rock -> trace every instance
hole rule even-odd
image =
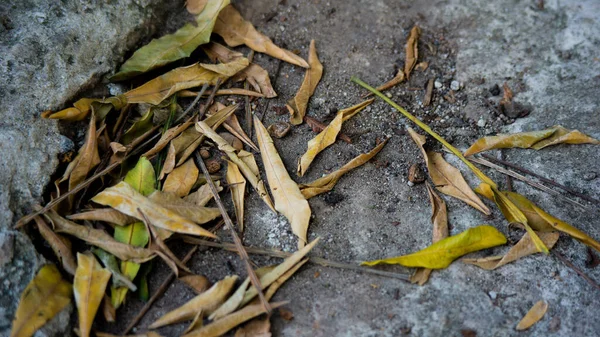
[[[477,123],[477,126],[480,127],[485,127],[486,123],[486,121],[482,118],[480,118]]]
[[[437,89],[443,88],[441,87],[443,86],[442,82],[436,79],[434,83],[434,87]]]
[[[414,164],[410,166],[408,174],[408,178],[409,182],[416,184],[418,183],[422,183],[426,178],[426,176],[419,164]]]
[[[583,179],[587,181],[589,181],[593,180],[597,178],[597,174],[594,172],[590,171],[583,174]]]
[[[490,88],[489,91],[492,96],[496,96],[500,95],[501,90],[498,84],[496,84]]]
[[[0,159],[0,216],[1,255],[0,282],[3,295],[0,301],[0,336],[8,335],[12,319],[21,293],[43,261],[37,254],[30,240],[22,233],[10,230],[18,218],[30,211],[32,205],[41,203],[42,194],[58,163],[57,154],[70,150],[74,143],[59,134],[58,122],[39,118],[41,111],[62,109],[82,91],[95,85],[105,75],[115,71],[126,53],[161,26],[166,13],[181,9],[183,1],[144,0],[133,2],[126,0],[83,2],[75,0],[67,0],[59,2],[7,0],[0,2],[1,23],[0,28],[0,104],[0,148],[2,152]],[[62,312],[39,333],[46,336],[63,336],[69,334],[69,312]],[[7,237],[12,237],[13,245],[8,244]]]
[[[212,174],[216,173],[220,171],[221,167],[220,161],[216,159],[210,159],[206,161],[206,166],[209,173]]]
[[[454,80],[453,80],[450,85],[450,89],[454,91],[458,91],[460,88],[460,83],[458,81]]]
[[[267,128],[267,129],[269,133],[272,137],[278,138],[282,138],[286,135],[287,135],[291,128],[290,124],[286,122],[276,122],[272,124]]]

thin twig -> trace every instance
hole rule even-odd
[[[485,158],[497,164],[501,164],[509,167],[515,170],[535,177],[539,179],[543,182],[552,185],[580,198],[600,206],[600,200],[593,198],[576,191],[557,182],[553,180],[544,177],[538,174],[512,163],[502,160],[497,159],[487,154],[480,154]]]
[[[278,79],[282,64],[282,61],[278,59],[278,62],[277,67],[273,78],[272,84],[273,88],[276,84],[277,80]],[[271,100],[267,100],[264,108],[259,118],[261,122],[263,121],[268,109],[270,105]],[[253,131],[252,127],[250,130],[249,137],[252,137],[252,129]]]
[[[557,191],[553,190],[546,186],[532,180],[513,171],[503,168],[484,159],[478,158],[469,158],[472,162],[492,168],[504,174],[509,175],[515,178],[524,182],[529,185],[560,198],[587,211],[591,211],[589,208],[572,199],[571,199]]]
[[[216,186],[211,178],[206,166],[198,151],[197,150],[194,154],[197,164],[201,169],[206,179],[215,200],[221,213],[226,225],[230,231],[237,251],[246,267],[248,275],[257,292],[266,312],[270,317],[271,313],[271,309],[269,304],[264,295],[261,284],[250,263],[249,257],[239,237],[236,232],[232,221],[228,214],[222,201],[218,193]]]
[[[554,255],[566,265],[573,270],[583,278],[591,285],[595,288],[599,290],[600,290],[600,285],[597,283],[586,274],[567,259],[559,253],[555,251],[552,251]]]
[[[137,324],[144,316],[151,307],[156,300],[163,294],[174,280],[175,278],[175,273],[171,270],[170,274],[163,282],[157,290],[128,325],[122,335],[127,335]],[[197,246],[193,246],[182,260],[184,264],[189,261],[198,248]]]
[[[204,106],[201,109],[197,115],[195,119],[195,121],[201,120],[208,109],[208,108],[212,103],[216,94],[217,91],[221,83],[221,79],[219,77],[216,82],[214,86],[213,90],[210,95],[206,101]]]
[[[511,176],[509,175],[505,175],[506,181],[506,187],[507,191],[512,192],[514,192],[513,184],[513,180]],[[498,154],[498,160],[503,160],[504,158],[504,151],[500,150]]]
[[[310,261],[321,266],[352,270],[358,272],[367,273],[394,278],[406,281],[410,281],[410,276],[405,274],[384,271],[371,268],[362,267],[356,265],[337,262],[318,257],[308,256]],[[228,243],[219,243],[193,237],[187,236],[182,236],[184,242],[194,244],[223,249],[230,251],[236,251],[235,245]],[[253,247],[243,247],[249,254],[265,255],[273,257],[285,258],[291,256],[292,254],[286,252]]]
[[[205,83],[193,101],[184,112],[175,122],[175,124],[176,124],[186,116],[193,108],[199,101],[204,93],[207,89],[208,87],[208,83]],[[216,92],[216,88],[214,91]]]
[[[245,133],[250,134],[252,130],[252,120],[250,104],[250,98],[247,96],[245,96],[245,109],[246,129],[247,129]],[[252,49],[249,53],[247,58],[250,63],[252,62],[254,54],[255,53]],[[249,82],[247,79],[244,84],[244,89],[247,90],[249,89]]]

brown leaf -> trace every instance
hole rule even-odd
[[[445,161],[440,153],[430,152],[425,151],[424,147],[425,141],[425,137],[417,133],[412,129],[408,127],[408,131],[411,137],[419,147],[423,155],[431,178],[436,188],[442,193],[452,196],[461,200],[476,209],[487,215],[491,214],[491,212],[469,186],[464,179],[460,171]]]
[[[154,225],[172,232],[211,237],[216,238],[214,234],[198,226],[189,220],[180,216],[174,212],[153,202],[137,192],[126,183],[122,182],[114,186],[106,189],[91,199],[94,202],[112,207],[124,213],[142,220],[140,215],[137,209],[141,209],[153,222]]]
[[[536,303],[527,313],[518,324],[515,329],[519,331],[525,330],[529,328],[542,319],[546,312],[548,308],[548,303],[542,300]]]
[[[168,149],[167,154],[164,160],[163,166],[159,175],[158,179],[160,180],[164,179],[165,176],[173,171],[175,167],[176,151],[176,150],[172,140],[169,144],[169,148]]]
[[[103,208],[101,209],[95,209],[90,211],[69,215],[68,214],[67,219],[74,220],[104,221],[110,224],[113,224],[121,226],[126,226],[134,223],[139,221],[135,218],[122,213],[117,210],[110,208]]]
[[[112,304],[110,298],[105,294],[103,298],[102,306],[102,310],[105,321],[110,323],[114,323],[116,320],[116,310]]]
[[[220,211],[216,208],[202,207],[184,200],[172,193],[167,192],[155,191],[148,198],[155,203],[174,212],[180,216],[198,224],[203,224],[215,219],[221,215]]]
[[[235,114],[232,114],[225,122],[224,127],[232,134],[247,145],[257,152],[259,152],[258,148],[251,140],[242,128]]]
[[[210,281],[204,276],[202,275],[189,275],[181,277],[178,279],[183,282],[191,288],[196,294],[200,294],[207,290],[211,285]]]
[[[212,193],[208,184],[204,184],[197,191],[190,194],[184,198],[185,201],[192,203],[198,206],[204,206],[214,197]],[[222,192],[223,188],[224,187],[220,186],[220,181],[216,181],[215,184],[218,192]]]
[[[209,0],[186,0],[186,8],[189,13],[196,15],[202,12],[208,1]]]
[[[370,152],[359,155],[343,166],[339,169],[325,176],[307,184],[300,184],[299,187],[305,198],[308,199],[320,194],[332,190],[335,185],[342,176],[351,170],[364,164],[370,160],[381,151],[389,139],[387,139],[378,145],[373,149]]]
[[[307,240],[307,233],[311,212],[310,206],[300,191],[299,187],[290,177],[278,153],[268,132],[259,119],[255,115],[254,122],[257,140],[261,151],[261,156],[270,188],[275,204],[275,209],[283,214],[289,221],[291,225],[293,233],[299,238],[298,247],[300,248],[304,246]]]
[[[265,97],[265,95],[259,92],[252,91],[250,90],[246,90],[242,88],[230,88],[226,89],[218,89],[214,96],[233,95],[237,95],[255,97]],[[177,93],[178,97],[196,97],[199,93],[188,90],[182,90]],[[206,96],[208,94],[204,93],[206,94],[202,96]]]
[[[182,165],[174,169],[167,177],[163,185],[163,192],[167,192],[172,193],[180,197],[184,197],[188,195],[197,180],[199,175],[199,171],[195,164],[194,165],[193,159],[190,159]]]
[[[270,331],[271,325],[268,317],[261,319],[254,319],[244,326],[238,329],[233,337],[271,337],[272,335]]]
[[[244,281],[237,289],[224,303],[209,316],[209,320],[213,321],[217,319],[221,318],[235,311],[241,303],[244,298],[245,293],[250,283],[250,278],[246,278]]]
[[[404,73],[407,79],[410,78],[410,74],[414,68],[416,64],[418,57],[418,40],[420,36],[421,32],[420,28],[415,25],[411,30],[409,37],[406,44],[405,51],[406,52],[404,68]]]
[[[74,279],[73,290],[78,312],[80,336],[85,337],[90,336],[90,331],[98,309],[105,293],[106,287],[112,274],[107,270],[102,268],[93,255],[79,254],[78,252],[77,257],[78,264]]]
[[[34,220],[42,237],[46,240],[54,252],[61,264],[64,270],[74,276],[77,265],[71,250],[71,242],[66,238],[55,233],[51,230],[43,219],[39,216],[35,216]]]
[[[323,67],[318,58],[314,40],[311,40],[309,51],[309,55],[308,62],[311,67],[307,70],[302,84],[294,98],[288,101],[287,106],[291,113],[290,124],[297,125],[301,124],[306,113],[308,102],[310,98],[313,94],[322,76],[323,71]]]
[[[469,264],[472,264],[487,270],[493,270],[523,257],[537,253],[538,251],[529,233],[525,233],[519,242],[510,249],[504,256],[493,256],[484,258],[468,259],[463,259],[462,261]],[[546,246],[550,249],[555,245],[560,236],[558,232],[538,232],[537,234]]]
[[[233,162],[227,161],[228,163],[226,177],[227,182],[230,186],[231,193],[236,215],[236,219],[238,224],[238,228],[241,234],[244,229],[244,204],[246,181],[240,171],[237,165]]]
[[[273,43],[271,39],[257,31],[251,23],[243,19],[239,12],[230,4],[220,12],[213,30],[213,32],[221,36],[229,47],[235,47],[244,44],[250,48],[257,52],[265,53],[271,56],[308,69],[309,64],[300,57],[287,50],[280,48]]]

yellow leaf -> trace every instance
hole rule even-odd
[[[318,154],[326,148],[334,143],[341,129],[342,123],[350,118],[374,101],[371,99],[346,109],[339,111],[336,116],[329,125],[314,138],[308,142],[308,148],[305,154],[299,159],[297,172],[298,176],[303,176],[314,159]]]
[[[250,48],[257,52],[264,53],[287,62],[293,64],[306,68],[310,67],[303,59],[287,50],[280,48],[273,43],[271,39],[256,30],[252,24],[244,19],[236,9],[230,4],[220,12],[213,30],[213,32],[221,36],[225,41],[228,46],[235,47],[244,44]]]
[[[536,303],[527,313],[518,324],[515,329],[519,331],[524,330],[529,328],[542,319],[546,312],[548,308],[548,303],[542,300]]]
[[[196,125],[197,130],[203,133],[214,142],[217,144],[218,148],[226,154],[231,162],[235,163],[251,185],[271,210],[275,211],[272,201],[266,190],[263,182],[260,178],[257,172],[238,156],[235,149],[224,139],[213,130],[204,122],[198,122]]]
[[[209,316],[209,319],[214,321],[215,320],[225,316],[236,310],[241,303],[244,298],[245,293],[247,288],[250,283],[250,278],[246,278],[242,284],[238,288],[230,297]]]
[[[169,312],[161,317],[149,326],[150,329],[154,329],[162,326],[181,322],[187,320],[193,319],[196,313],[201,310],[206,314],[210,314],[222,304],[226,299],[234,285],[237,279],[237,276],[229,276],[224,279],[214,284],[211,288],[197,296],[180,307],[174,310]]]
[[[209,0],[186,0],[186,8],[189,13],[196,15],[202,12],[206,5],[208,1]]]
[[[448,237],[448,229],[447,208],[443,199],[438,195],[434,191],[430,184],[426,182],[426,185],[432,209],[432,213],[431,220],[433,224],[433,233],[432,244]],[[411,283],[417,283],[422,286],[426,283],[432,270],[424,268],[418,268],[410,279]]]
[[[34,219],[41,235],[51,247],[61,264],[64,270],[74,276],[77,265],[71,250],[71,242],[63,236],[56,234],[46,223],[40,216],[35,216]]]
[[[178,279],[183,282],[191,288],[196,294],[200,294],[207,290],[211,285],[210,281],[204,276],[202,275],[189,275],[181,277]]]
[[[224,127],[232,134],[236,137],[254,150],[254,151],[259,152],[258,148],[251,140],[242,128],[235,114],[232,114],[225,122]]]
[[[420,36],[421,32],[420,28],[415,25],[411,30],[409,37],[406,44],[405,51],[406,51],[404,69],[404,73],[407,79],[410,78],[410,74],[414,68],[417,62],[418,56],[418,40]]]
[[[586,135],[577,130],[569,130],[559,125],[544,130],[509,134],[500,134],[496,136],[490,136],[479,139],[470,147],[465,151],[464,155],[469,156],[481,152],[493,149],[512,148],[532,148],[538,150],[550,146],[563,143],[568,144],[582,144],[586,143],[593,144],[600,144],[600,141]]]
[[[492,226],[486,225],[481,225],[469,229],[459,234],[443,239],[420,251],[407,255],[372,261],[362,263],[362,265],[372,266],[380,264],[399,264],[408,267],[420,267],[432,269],[442,269],[447,267],[456,259],[468,253],[500,245],[505,244],[506,240],[505,236]]]
[[[155,203],[174,212],[180,216],[198,224],[203,224],[213,220],[221,215],[220,211],[216,208],[202,207],[186,201],[174,194],[166,192],[154,191],[148,198]]]
[[[274,268],[268,271],[264,275],[259,277],[260,279],[261,287],[264,289],[279,279],[283,275],[295,266],[298,262],[302,260],[318,242],[320,238],[317,238],[307,245],[297,251],[290,256],[285,259],[282,263],[278,265]],[[241,306],[243,306],[252,300],[256,296],[258,295],[257,289],[252,285],[246,292],[242,301]]]
[[[287,102],[288,108],[291,112],[290,123],[294,125],[298,125],[302,123],[305,115],[309,99],[313,94],[322,76],[323,71],[323,67],[318,58],[314,40],[311,40],[309,51],[309,55],[308,62],[311,67],[307,70],[302,84],[295,97]]]
[[[172,140],[169,144],[169,148],[168,148],[166,157],[165,157],[163,165],[160,173],[158,179],[160,180],[164,179],[165,175],[166,175],[172,172],[175,167],[176,161],[175,163],[176,157],[176,150],[174,145],[174,141]],[[185,132],[185,130],[182,134],[182,136]]]
[[[299,187],[304,197],[308,199],[320,194],[332,190],[335,185],[342,176],[351,170],[364,164],[370,160],[381,151],[389,139],[387,139],[378,145],[368,153],[362,154],[356,157],[339,169],[325,176],[307,184],[300,184]]]
[[[459,170],[444,160],[442,154],[433,152],[428,152],[424,150],[425,137],[417,133],[412,129],[408,127],[408,132],[411,137],[419,147],[424,157],[428,171],[434,185],[440,192],[463,201],[469,205],[487,215],[491,214],[491,212],[469,186]]]
[[[269,287],[265,293],[265,297],[268,302],[273,296],[276,292],[289,278],[295,274],[297,270],[301,268],[309,259],[305,258],[297,263],[291,268],[276,279]],[[256,303],[260,303],[259,299],[255,299]]]
[[[124,95],[129,103],[147,103],[157,105],[167,98],[179,91],[190,88],[200,86],[204,84],[215,85],[218,79],[223,81],[248,66],[249,62],[244,57],[229,63],[214,65],[197,63],[189,66],[177,68],[166,73],[148,82],[137,88],[127,92]]]
[[[137,218],[143,221],[143,217],[138,213],[138,208],[152,220],[154,225],[172,232],[217,238],[214,234],[198,226],[192,222],[180,216],[174,212],[151,201],[147,198],[137,192],[126,183],[122,182],[101,192],[92,199],[96,203],[112,207],[126,214]]]
[[[111,273],[107,270],[102,268],[93,255],[79,254],[78,252],[77,257],[78,264],[74,279],[73,289],[75,300],[78,310],[79,326],[81,337],[88,337],[96,314],[104,295]]]
[[[307,240],[307,232],[310,219],[311,211],[308,203],[300,191],[299,187],[290,177],[279,155],[267,130],[259,119],[255,115],[254,122],[257,140],[261,151],[261,156],[270,188],[275,204],[275,209],[283,214],[289,221],[291,225],[293,233],[299,238],[298,247],[303,247]]]
[[[91,245],[101,248],[122,260],[130,260],[137,263],[146,262],[154,257],[154,253],[150,250],[140,247],[136,247],[116,241],[114,238],[102,230],[82,226],[65,219],[52,210],[43,215],[53,223],[55,230],[60,233],[66,233],[86,242]]]
[[[18,307],[12,325],[10,337],[27,337],[31,336],[48,321],[61,311],[70,303],[72,287],[69,283],[63,280],[59,271],[55,266],[49,264],[42,267],[34,278],[30,282],[22,293]]]
[[[198,206],[204,206],[214,197],[212,193],[208,184],[204,184],[197,191],[190,194],[183,199],[187,202],[192,203]],[[215,184],[218,192],[222,192],[223,188],[224,187],[220,186],[220,181],[216,181]]]
[[[255,319],[251,321],[242,327],[237,330],[234,337],[271,337],[272,335],[270,331],[271,325],[268,317],[262,319]]]
[[[261,303],[256,305],[251,305],[235,312],[201,328],[193,331],[183,336],[184,337],[215,337],[220,336],[237,326],[253,318],[265,313],[265,308]],[[275,309],[283,305],[287,304],[287,302],[277,302],[275,303],[270,303],[271,309]]]
[[[194,184],[197,180],[199,175],[199,171],[191,158],[182,165],[174,169],[167,177],[164,183],[163,188],[163,192],[173,193],[178,196],[181,197],[187,196],[191,190]]]
[[[228,161],[226,177],[227,182],[230,186],[231,193],[236,215],[238,226],[239,231],[243,233],[244,227],[244,198],[245,193],[246,181],[242,175],[238,167],[235,163]]]
[[[493,270],[523,257],[537,253],[538,251],[529,233],[525,233],[519,242],[515,245],[503,256],[497,256],[475,259],[462,259],[462,262],[475,265],[487,270]],[[560,236],[558,232],[543,232],[537,234],[544,243],[549,249],[553,248]]]
[[[103,99],[97,99],[83,98],[75,102],[72,107],[57,112],[45,111],[41,116],[42,118],[57,119],[69,121],[80,121],[86,118],[94,107],[96,114],[95,118],[100,120],[104,118],[109,111],[114,107],[116,109],[120,109],[127,104],[127,99],[122,95]]]

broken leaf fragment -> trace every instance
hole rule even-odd
[[[472,252],[501,245],[506,243],[506,237],[495,228],[488,225],[481,225],[469,229],[459,234],[443,239],[420,251],[411,254],[379,260],[364,262],[360,265],[374,266],[380,264],[399,264],[408,267],[420,267],[432,269],[442,269],[447,267],[457,258]]]
[[[287,50],[281,48],[275,45],[270,38],[257,31],[250,22],[245,20],[237,10],[230,4],[220,12],[213,30],[213,32],[221,36],[229,47],[235,47],[244,44],[256,52],[264,53],[292,64],[307,68],[309,67],[308,63],[300,57]]]
[[[39,215],[33,218],[41,235],[51,247],[61,264],[64,270],[70,274],[74,276],[77,265],[71,250],[71,242],[65,237],[55,233]]]
[[[550,146],[560,144],[600,144],[600,141],[582,133],[577,130],[570,130],[558,125],[551,128],[537,131],[523,132],[511,134],[500,134],[496,136],[490,136],[479,139],[463,153],[466,157],[477,153],[494,149],[513,148],[531,148],[537,150]]]
[[[173,193],[179,197],[184,197],[188,195],[197,180],[199,175],[199,171],[195,164],[194,165],[193,159],[189,159],[182,165],[174,169],[167,177],[164,183],[163,188],[163,192]]]
[[[126,226],[138,221],[136,218],[131,217],[116,210],[111,208],[102,208],[100,209],[95,209],[85,212],[68,215],[67,218],[71,220],[78,220],[101,221],[108,222],[108,223],[120,226]]]
[[[343,175],[351,170],[364,164],[370,160],[381,151],[389,139],[389,138],[382,142],[369,152],[367,153],[361,154],[350,161],[339,169],[325,176],[307,184],[300,184],[299,187],[304,197],[308,199],[320,194],[332,190],[335,185]]]
[[[189,57],[194,50],[199,46],[209,41],[216,20],[219,13],[225,6],[229,5],[229,0],[213,0],[209,1],[188,1],[188,9],[196,12],[195,24],[188,23],[174,33],[165,35],[157,39],[152,40],[150,43],[137,50],[121,67],[118,73],[111,77],[111,81],[121,81],[149,71],[180,59]]]
[[[45,111],[41,116],[42,118],[57,119],[68,121],[80,121],[86,118],[93,108],[96,113],[96,119],[103,119],[112,108],[119,109],[126,105],[127,101],[123,95],[114,97],[99,99],[83,98],[73,103],[73,106],[57,112]]]
[[[189,287],[197,294],[200,294],[207,290],[211,285],[210,281],[204,276],[202,275],[189,275],[181,277],[178,279],[183,282]]]
[[[421,29],[416,25],[411,29],[409,37],[406,44],[405,50],[406,54],[405,58],[404,71],[406,78],[410,78],[410,75],[415,66],[417,62],[418,56],[418,40],[421,33]]]
[[[541,320],[547,311],[548,307],[548,302],[541,300],[534,304],[534,305],[521,320],[516,327],[517,331],[525,330],[529,328],[535,324],[540,320]]]
[[[293,99],[288,101],[287,106],[291,114],[290,123],[294,125],[298,125],[302,123],[307,109],[309,99],[313,94],[322,76],[323,71],[323,67],[318,58],[314,40],[311,40],[309,51],[309,56],[308,61],[310,68],[306,70],[305,76],[301,86]]]
[[[254,319],[248,323],[244,326],[238,329],[233,337],[271,337],[272,335],[270,331],[271,327],[270,321],[268,317],[263,319],[259,318]]]
[[[80,336],[85,337],[90,336],[90,331],[96,314],[104,295],[111,273],[107,270],[102,268],[93,255],[82,254],[78,253],[77,258],[78,264],[74,279],[73,290],[78,312]]]
[[[217,208],[203,207],[184,200],[172,193],[167,193],[159,191],[154,191],[148,198],[152,201],[174,212],[178,215],[191,221],[198,224],[203,224],[213,220],[221,215],[220,211]]]
[[[12,325],[10,335],[12,337],[27,337],[31,336],[40,328],[68,305],[71,301],[72,286],[67,281],[63,280],[59,271],[54,265],[49,264],[43,266],[36,275],[30,282],[22,293],[16,313]]]
[[[246,181],[240,171],[237,165],[232,162],[228,161],[226,177],[227,182],[230,186],[233,204],[235,209],[236,218],[238,226],[239,231],[243,233],[244,227],[244,204]]]
[[[275,209],[283,214],[289,221],[291,225],[293,233],[299,238],[298,247],[303,247],[307,240],[307,233],[311,212],[310,206],[300,191],[299,187],[290,177],[281,159],[267,130],[259,119],[255,115],[254,122],[257,138],[261,152],[261,156],[270,188],[275,204]]]

